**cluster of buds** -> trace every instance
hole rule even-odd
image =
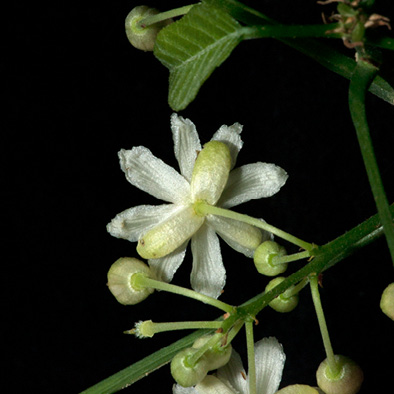
[[[330,0],[326,1],[319,1],[318,4],[326,4],[336,2],[338,2],[337,9],[337,13],[330,16],[329,20],[339,22],[339,27],[329,32],[330,33],[340,33],[342,37],[345,46],[349,48],[361,47],[364,46],[365,34],[365,30],[369,28],[375,28],[381,26],[385,26],[391,30],[390,19],[384,16],[375,13],[369,14],[369,9],[373,4],[375,0]]]

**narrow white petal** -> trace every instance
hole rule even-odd
[[[208,223],[223,240],[232,248],[248,257],[252,257],[256,248],[263,242],[271,238],[271,234],[248,224],[231,219],[226,218],[213,215],[209,215],[206,219]]]
[[[173,387],[173,394],[199,394],[195,388],[193,387],[184,387],[178,384],[174,384]]]
[[[125,172],[127,180],[132,184],[142,190],[162,200],[175,203],[186,202],[190,195],[190,186],[186,179],[175,170],[153,155],[147,148],[141,146],[128,150],[122,149],[119,154],[121,169]]]
[[[238,393],[243,394],[248,394],[248,383],[246,379],[246,373],[243,367],[241,357],[233,348],[231,357],[229,362],[223,367],[217,370],[217,377],[222,381],[226,383],[228,382]]]
[[[174,147],[175,155],[179,164],[181,174],[190,182],[194,165],[198,152],[202,149],[197,131],[195,126],[189,119],[185,119],[174,113],[171,117],[171,128],[173,133]]]
[[[131,208],[130,208],[116,215],[107,226],[107,230],[112,236],[128,240],[132,242],[136,242],[142,234],[146,232],[166,219],[174,213],[177,208],[177,206],[173,204],[164,204],[159,206],[143,205]]]
[[[231,126],[224,125],[220,127],[220,129],[213,135],[212,140],[216,140],[225,143],[229,147],[232,161],[231,162],[231,167],[232,169],[235,165],[238,154],[243,145],[243,141],[241,139],[240,135],[242,131],[243,126],[238,123],[236,123]]]
[[[219,242],[219,240],[213,229],[204,224],[197,233],[192,236],[191,246],[193,257],[193,266],[191,276],[191,282],[192,288],[196,291],[215,298],[219,297],[225,284],[225,269],[223,265]]]
[[[235,391],[219,379],[213,375],[207,375],[201,382],[196,385],[195,389],[197,390],[198,394],[235,394]]]
[[[277,193],[285,183],[288,177],[287,173],[281,168],[273,164],[259,162],[242,166],[231,171],[225,188],[218,203],[221,207],[229,208],[235,206],[252,199],[257,199],[265,197],[269,197]]]
[[[148,260],[149,265],[153,271],[156,279],[162,281],[167,282],[171,282],[175,273],[183,261],[185,256],[188,240],[185,243],[171,253],[161,258],[157,259],[152,259]]]
[[[257,393],[262,394],[274,394],[278,389],[281,379],[286,357],[281,344],[273,336],[268,338],[265,338],[259,341],[255,345],[255,359],[256,367]]]

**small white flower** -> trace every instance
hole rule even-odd
[[[249,378],[244,369],[239,354],[233,349],[230,361],[223,367],[218,369],[216,375],[207,375],[201,383],[194,387],[185,388],[177,384],[173,386],[173,394],[249,394]],[[281,379],[286,356],[281,345],[275,338],[269,337],[261,340],[255,343],[256,384],[256,394],[274,394],[278,389]]]
[[[195,202],[203,200],[210,204],[226,208],[230,208],[250,200],[275,195],[284,184],[288,177],[285,171],[276,165],[261,162],[245,165],[229,172],[234,167],[237,156],[243,144],[240,135],[243,127],[237,123],[231,126],[222,126],[213,136],[208,148],[213,151],[203,157],[208,156],[203,165],[195,165],[197,157],[202,148],[195,126],[191,121],[173,114],[171,118],[171,127],[173,135],[175,155],[180,167],[180,173],[157,158],[146,148],[141,146],[119,152],[121,169],[125,172],[127,180],[135,186],[160,199],[171,203],[156,206],[144,205],[131,208],[119,213],[106,227],[111,235],[134,242],[138,241],[137,250],[142,257],[147,259],[157,278],[163,281],[170,282],[184,258],[188,241],[191,240],[191,248],[193,256],[193,266],[191,276],[191,284],[193,289],[204,294],[217,298],[225,284],[225,273],[217,233],[233,248],[251,258],[255,249],[262,242],[270,238],[270,234],[251,226],[231,219],[210,215],[203,217],[197,215],[193,208]]]

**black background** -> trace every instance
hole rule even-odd
[[[172,111],[167,104],[168,71],[149,53],[143,53],[130,46],[124,34],[124,17],[138,3],[133,1],[88,1],[79,3],[53,2],[45,7],[31,2],[15,2],[4,23],[8,30],[3,46],[3,70],[4,118],[2,153],[4,253],[3,257],[4,333],[7,392],[77,393],[181,337],[182,333],[160,334],[147,341],[121,334],[139,320],[167,321],[215,319],[219,312],[194,301],[163,293],[156,293],[139,305],[127,308],[118,304],[106,288],[106,274],[111,264],[121,256],[137,256],[134,244],[111,237],[104,226],[120,211],[141,204],[158,204],[157,200],[129,184],[119,168],[117,152],[122,148],[144,145],[165,162],[176,167],[169,124]],[[347,106],[348,81],[279,42],[267,39],[243,42],[202,88],[195,102],[179,114],[195,122],[202,142],[206,142],[221,125],[239,122],[245,126],[242,135],[245,144],[239,156],[238,165],[259,161],[272,162],[284,168],[289,174],[288,182],[278,194],[271,198],[245,204],[236,210],[259,217],[303,239],[320,244],[330,241],[376,212]],[[393,268],[383,238],[326,272],[321,293],[335,352],[349,356],[361,365],[365,373],[365,383],[361,393],[373,393],[388,387],[392,380],[393,324],[379,309],[380,292],[393,280]],[[296,383],[315,384],[315,370],[325,356],[308,288],[301,294],[299,307],[289,314],[279,315],[267,309],[260,315],[255,337],[276,336],[283,345],[287,356],[281,387]],[[394,107],[369,94],[367,102],[372,135],[389,200],[394,201],[393,175]],[[228,280],[221,300],[238,305],[263,290],[268,280],[257,274],[251,261],[222,244]],[[322,7],[310,0],[248,2],[277,20],[288,23],[320,23]],[[167,365],[123,392],[151,392],[154,384],[159,383],[156,393],[171,393],[172,379]],[[189,286],[190,252],[174,279],[174,283]],[[151,1],[151,5],[164,10],[186,4],[180,1]],[[233,343],[244,358],[244,337],[240,334]],[[393,16],[389,1],[378,1],[382,13]],[[291,272],[303,263],[294,263]],[[292,246],[286,245],[291,253],[296,251]],[[334,5],[325,8],[329,14]]]

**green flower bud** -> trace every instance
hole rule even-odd
[[[270,302],[269,306],[278,312],[284,313],[292,311],[298,304],[298,294],[289,296],[285,296],[287,292],[293,288],[291,286],[290,288]],[[271,290],[286,279],[283,277],[277,277],[269,282],[264,290],[267,292]]]
[[[195,365],[191,365],[187,359],[199,350],[198,349],[192,348],[186,348],[178,353],[171,361],[171,373],[176,382],[180,385],[184,387],[189,387],[193,386],[197,384],[203,380],[207,374],[208,370],[208,361],[204,358],[200,358]]]
[[[265,241],[256,248],[254,255],[254,261],[257,271],[262,274],[268,276],[275,276],[282,273],[286,271],[288,265],[287,263],[273,264],[273,257],[281,257],[287,254],[285,248],[277,243],[272,241]]]
[[[329,367],[327,359],[321,363],[316,373],[317,382],[319,387],[327,394],[356,394],[360,390],[363,380],[363,373],[361,369],[358,365],[348,358],[340,355],[335,355],[335,359],[340,367],[340,372],[335,376],[333,376]]]
[[[284,388],[275,393],[277,394],[319,394],[321,391],[317,389],[307,385],[295,384],[296,385],[291,385]]]
[[[339,4],[338,2],[337,8],[338,12],[344,17],[353,17],[358,15],[358,11],[354,9],[354,8],[347,4],[340,2]]]
[[[209,371],[217,369],[227,364],[230,359],[232,351],[232,347],[231,344],[225,346],[221,346],[220,340],[216,345],[205,352],[203,357],[205,358],[208,364]],[[208,341],[212,338],[212,335],[207,335],[199,338],[193,343],[192,347],[196,349],[201,347]]]
[[[386,314],[390,319],[394,320],[394,283],[392,283],[383,291],[380,303],[380,307],[384,314]]]
[[[203,200],[209,204],[214,205],[218,201],[227,182],[231,165],[231,157],[229,148],[226,144],[218,141],[211,141],[206,143],[198,155],[194,167],[191,180],[191,190],[193,201]]]
[[[157,35],[161,29],[172,22],[172,20],[166,20],[144,27],[140,25],[141,20],[150,16],[159,14],[158,10],[144,6],[137,6],[128,14],[125,21],[126,35],[131,44],[136,48],[145,51],[153,51],[153,50]]]
[[[141,288],[133,286],[132,279],[134,274],[141,274],[151,278],[153,277],[151,270],[147,265],[138,259],[125,257],[127,258],[120,258],[113,264],[108,272],[108,286],[110,291],[114,295],[118,302],[124,305],[133,305],[142,301],[150,295],[154,290],[150,288]]]

